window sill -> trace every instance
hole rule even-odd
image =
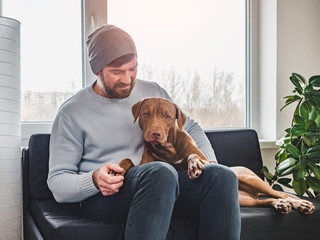
[[[263,149],[275,149],[279,147],[276,144],[276,140],[275,140],[259,139],[260,148]]]

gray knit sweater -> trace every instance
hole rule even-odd
[[[130,158],[136,166],[141,160],[144,145],[142,131],[137,122],[133,124],[133,117],[131,111],[131,106],[143,98],[150,97],[159,97],[170,99],[166,91],[154,82],[150,82],[138,80],[130,96],[125,99],[111,99],[102,97],[96,94],[93,90],[93,84],[80,91],[74,96],[64,103],[59,110],[53,125],[50,144],[49,173],[47,183],[55,198],[59,202],[79,202],[95,194],[99,191],[94,185],[92,179],[92,175],[93,171],[108,163],[118,163],[125,158]],[[194,121],[187,117],[187,121],[184,127],[187,132],[191,135],[199,147],[209,160],[216,161],[215,156],[210,144],[203,131]]]

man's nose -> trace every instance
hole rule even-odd
[[[130,84],[131,82],[131,75],[129,71],[125,71],[122,77],[121,82],[125,84]]]

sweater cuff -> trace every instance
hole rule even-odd
[[[92,196],[98,193],[99,191],[100,190],[96,188],[93,182],[92,175],[94,171],[91,171],[87,173],[82,174],[85,175],[82,178],[81,184],[82,184],[83,191],[86,192],[86,195],[91,196]]]

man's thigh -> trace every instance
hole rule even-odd
[[[81,202],[81,214],[89,218],[105,220],[106,221],[121,221],[125,220],[128,214],[130,206],[138,185],[140,177],[146,169],[146,167],[141,167],[144,165],[140,165],[129,169],[126,173],[123,186],[120,188],[118,193],[113,195],[108,196],[104,196],[100,193],[97,194]]]
[[[198,217],[199,215],[200,197],[199,190],[199,179],[192,179],[194,180],[189,179],[188,175],[187,170],[183,170],[185,171],[178,172],[179,180],[179,185],[180,193],[175,205],[173,213],[173,217]]]
[[[132,201],[135,195],[140,187],[145,187],[147,186],[140,186],[143,180],[149,182],[149,178],[157,179],[157,177],[153,177],[153,172],[163,165],[169,167],[174,170],[171,166],[165,164],[165,163],[156,162],[136,166],[131,168],[126,172],[123,186],[120,188],[118,193],[110,196],[104,196],[100,193],[97,194],[81,202],[81,211],[84,216],[95,219],[99,219],[107,221],[121,221],[126,220]],[[158,188],[152,184],[143,184],[148,186],[147,187]],[[164,173],[166,172],[160,172],[160,174]],[[153,189],[156,191],[158,189]]]
[[[219,199],[219,195],[217,189],[223,189],[224,182],[220,181],[217,175],[224,175],[226,170],[229,171],[227,167],[216,164],[206,164],[202,173],[199,178],[195,179],[189,179],[187,171],[182,171],[178,173],[179,179],[179,183],[180,193],[179,197],[176,202],[174,209],[173,216],[176,217],[199,217],[200,208],[201,204],[209,201],[203,201],[206,199],[214,199],[218,201],[223,201],[223,199]],[[214,200],[212,201],[212,208],[214,204]],[[205,208],[211,206],[204,206]]]

